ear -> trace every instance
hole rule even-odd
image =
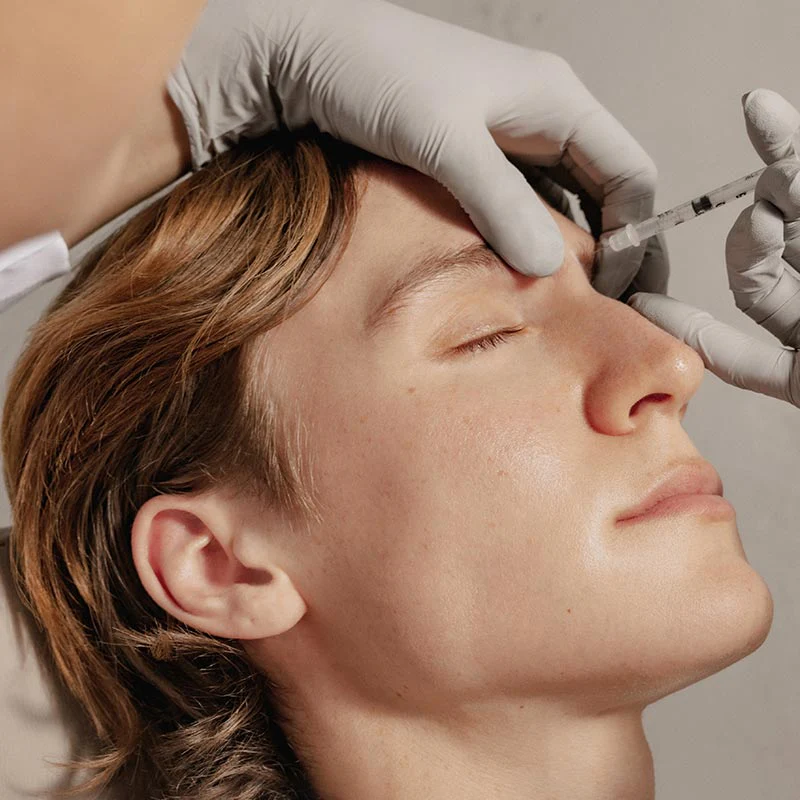
[[[133,523],[131,539],[133,560],[143,586],[155,602],[170,614],[193,628],[221,637],[249,640],[278,635],[292,628],[305,614],[307,607],[291,579],[276,562],[277,550],[270,545],[270,523],[281,524],[276,516],[243,514],[242,499],[230,496],[220,490],[195,494],[159,495],[147,501],[139,510]]]

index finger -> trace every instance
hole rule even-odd
[[[574,129],[567,142],[562,163],[582,188],[600,207],[603,232],[641,221],[652,215],[658,174],[655,164],[641,146],[613,115],[595,101],[594,107],[576,119]],[[595,284],[597,290],[609,296],[618,297],[632,281],[640,268],[645,251],[645,244],[616,253],[605,247],[601,252]]]

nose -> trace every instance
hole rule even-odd
[[[595,293],[588,301],[586,325],[581,326],[583,332],[593,337],[594,343],[584,342],[580,351],[596,356],[587,362],[588,376],[584,398],[585,415],[594,429],[607,435],[623,435],[632,433],[652,421],[653,415],[674,416],[678,421],[682,418],[689,400],[698,389],[704,374],[704,366],[700,357],[684,343],[652,324],[625,304]]]

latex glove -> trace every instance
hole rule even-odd
[[[738,308],[777,337],[786,347],[762,342],[716,320],[706,312],[664,296],[637,294],[628,301],[637,311],[696,350],[709,370],[730,384],[768,395],[800,406],[800,223],[800,113],[777,93],[760,88],[744,96],[743,103],[748,134],[757,152],[769,166],[756,184],[753,204],[742,212],[729,233],[726,244],[726,261],[730,286]]]
[[[282,124],[293,130],[312,122],[322,130],[379,155],[410,166],[442,182],[459,201],[479,231],[508,264],[526,274],[544,276],[556,271],[563,259],[564,243],[554,221],[517,169],[504,156],[503,149],[530,164],[563,167],[562,174],[594,205],[583,209],[597,233],[645,218],[652,213],[656,171],[652,160],[619,122],[592,96],[563,59],[550,53],[525,49],[376,0],[210,0],[167,87],[187,125],[195,168],[244,137],[258,136]],[[630,283],[643,263],[644,247],[604,255],[598,270],[597,288],[617,297]],[[666,286],[667,264],[664,254],[655,251],[645,262],[649,286]]]

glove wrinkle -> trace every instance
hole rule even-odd
[[[796,348],[800,347],[800,341],[797,337],[800,330],[800,278],[789,271],[785,270],[771,292],[758,302],[745,311],[748,316],[775,336],[786,345]]]

